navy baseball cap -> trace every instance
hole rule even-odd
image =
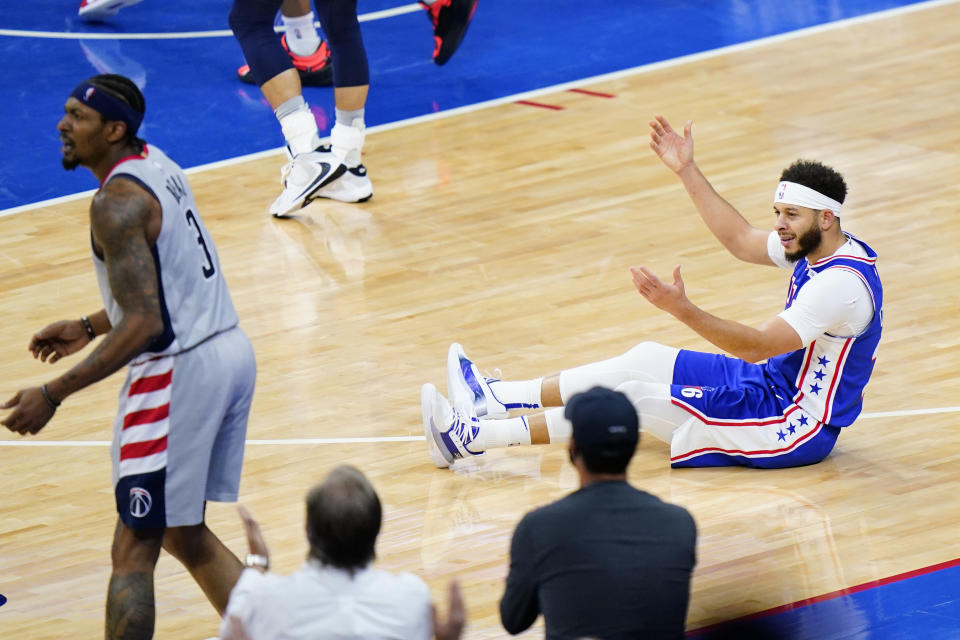
[[[638,414],[632,404],[623,393],[606,388],[597,386],[585,392],[575,394],[566,404],[564,415],[572,424],[572,436],[578,450],[586,454],[596,453],[614,456],[634,451],[639,440],[640,427]]]

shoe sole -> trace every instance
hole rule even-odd
[[[311,201],[317,199],[328,199],[348,203],[362,203],[370,200],[373,195],[372,190],[369,194],[359,197],[350,198],[342,197],[338,197],[334,195],[329,195],[321,193],[317,193],[311,197]]]
[[[449,459],[444,455],[437,443],[439,436],[439,432],[433,424],[433,411],[434,399],[437,392],[435,387],[432,384],[428,383],[423,385],[421,392],[421,411],[425,437],[428,447],[428,451],[432,462],[438,468],[449,468],[453,461],[452,454]]]
[[[77,16],[85,20],[96,21],[115,15],[120,9],[135,5],[143,0],[118,0],[115,2],[109,3],[105,3],[105,6],[97,6],[88,9],[80,8]]]
[[[459,409],[472,409],[479,416],[486,415],[485,399],[480,394],[480,398],[467,382],[463,374],[462,363],[466,358],[462,345],[453,342],[449,347],[447,361],[447,392],[452,404]]]
[[[456,8],[456,13],[452,14],[451,21],[461,25],[459,28],[448,31],[447,37],[443,39],[438,54],[434,59],[435,64],[439,66],[443,65],[452,57],[459,47],[467,31],[479,0],[473,0],[464,3]]]
[[[477,416],[491,419],[508,417],[509,412],[505,410],[492,411],[474,371],[473,363],[466,356],[462,346],[458,343],[452,343],[448,351],[447,370],[447,378],[448,394],[453,405],[464,410],[468,410]]]

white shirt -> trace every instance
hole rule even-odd
[[[804,347],[825,333],[840,337],[850,337],[858,335],[866,329],[873,317],[874,311],[872,296],[863,281],[849,270],[828,268],[818,273],[811,273],[811,280],[801,288],[792,305],[779,314],[799,335]],[[768,237],[767,245],[768,255],[777,266],[792,270],[796,263],[787,260],[777,232],[773,231]],[[866,258],[867,254],[859,244],[849,239],[832,255],[849,255]]]
[[[285,576],[245,569],[232,591],[220,631],[221,638],[231,637],[228,616],[235,615],[240,618],[251,640],[275,639],[279,640],[378,639],[428,640],[433,637],[431,599],[427,586],[421,578],[408,573],[395,574],[368,567],[355,573],[352,579],[349,572],[323,565],[311,557],[298,572]]]

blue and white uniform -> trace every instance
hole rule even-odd
[[[203,521],[204,500],[233,501],[237,499],[248,415],[254,387],[256,365],[251,344],[238,325],[238,319],[224,279],[215,246],[198,213],[194,197],[183,171],[158,148],[146,145],[140,155],[124,158],[112,169],[103,184],[119,176],[134,181],[154,196],[162,208],[161,230],[152,249],[158,280],[158,287],[164,332],[129,364],[126,380],[120,392],[112,447],[113,477],[118,511],[123,522],[134,529],[195,525]],[[94,249],[94,264],[104,305],[113,327],[122,320],[122,312],[112,293],[105,264]]]
[[[848,234],[845,244],[832,255],[810,264],[805,257],[794,264],[787,261],[776,233],[771,233],[767,251],[776,265],[793,270],[784,311],[779,315],[799,334],[804,348],[755,364],[723,355],[681,350],[676,357],[670,394],[672,403],[692,416],[674,431],[671,440],[671,465],[677,467],[742,465],[765,468],[799,466],[818,462],[829,454],[842,427],[850,425],[860,413],[864,389],[872,372],[882,328],[882,286],[876,268],[877,255],[869,246]]]

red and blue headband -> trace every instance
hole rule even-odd
[[[100,113],[108,121],[121,121],[126,123],[129,132],[135,134],[140,126],[143,116],[127,104],[104,89],[88,82],[82,82],[74,88],[70,95],[84,104]]]

